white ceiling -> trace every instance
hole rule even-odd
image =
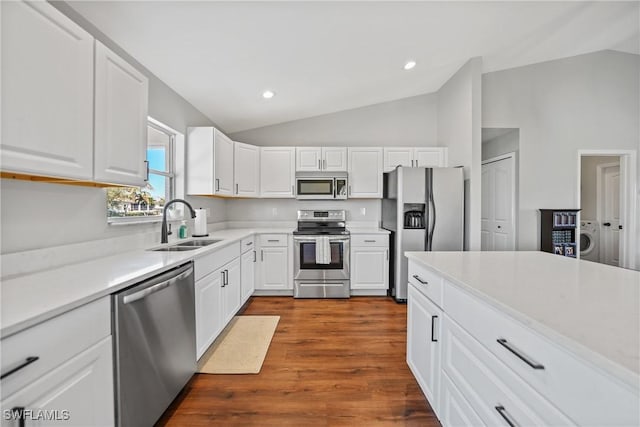
[[[278,2],[86,1],[69,1],[70,5],[228,133],[392,100],[435,91],[469,58],[482,55],[485,72],[503,69],[605,49],[640,53],[639,2]],[[277,92],[272,100],[264,100],[260,95],[266,88]],[[403,71],[407,59],[415,59],[418,64],[412,71]]]

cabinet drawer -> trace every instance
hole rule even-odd
[[[553,343],[509,316],[499,312],[489,305],[452,285],[444,287],[444,302],[447,314],[467,331],[499,360],[577,424],[584,425],[638,425],[640,409],[639,397],[636,391]],[[504,340],[501,345],[497,340]]]
[[[196,281],[225,265],[240,255],[240,242],[234,242],[234,243],[195,259],[195,281]]]
[[[111,334],[111,313],[110,296],[98,300],[53,318],[2,340],[1,345],[1,371],[3,376],[13,369],[25,364],[28,358],[37,357],[38,359],[2,379],[1,384],[1,395],[3,399],[50,371],[72,357]]]
[[[443,281],[442,277],[412,260],[409,260],[408,267],[408,278],[410,283],[414,284],[419,291],[428,297],[439,306],[443,308]]]
[[[491,353],[481,345],[445,314],[443,322],[443,344],[442,364],[444,372],[448,375],[486,425],[504,425],[505,420],[496,407],[503,407],[501,411],[517,425],[569,426],[574,424],[561,413],[561,412],[533,390],[512,371],[506,367]]]
[[[351,247],[365,247],[369,246],[376,247],[388,247],[388,235],[384,234],[376,234],[372,235],[351,235]]]
[[[288,235],[284,234],[263,234],[259,236],[260,246],[263,247],[283,247],[288,245]]]
[[[255,237],[256,236],[252,235],[250,236],[245,238],[241,240],[241,252],[244,253],[250,250],[254,250],[255,242]]]

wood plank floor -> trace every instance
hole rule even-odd
[[[406,364],[406,305],[396,304],[392,299],[380,297],[362,297],[345,300],[299,300],[288,297],[255,297],[249,301],[243,315],[280,315],[280,320],[260,374],[256,375],[218,375],[196,374],[157,424],[163,426],[209,426],[213,425],[236,426],[440,426]]]

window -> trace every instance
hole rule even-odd
[[[131,222],[131,220],[149,220],[156,219],[162,216],[165,202],[172,199],[174,194],[174,155],[175,135],[154,121],[150,121],[148,125],[147,148],[146,157],[148,164],[148,179],[146,187],[113,187],[107,189],[107,215],[110,222]]]

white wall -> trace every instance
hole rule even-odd
[[[1,252],[3,254],[125,235],[155,231],[159,232],[160,226],[156,224],[117,226],[107,226],[106,207],[106,189],[53,184],[48,184],[2,179],[0,183],[0,192]],[[133,64],[149,78],[149,115],[171,127],[186,134],[186,126],[213,125],[205,116],[116,45],[93,26],[64,3],[56,2],[52,4],[71,18],[110,48]],[[198,207],[210,207],[213,214],[208,221],[213,222],[225,220],[225,200],[196,197],[187,199]]]
[[[291,145],[380,146],[437,146],[436,119],[436,110],[437,100],[435,94],[426,94],[399,100],[334,113],[235,133],[230,135],[233,140],[265,146]]]
[[[520,231],[519,250],[537,250],[539,246],[539,208],[577,208],[577,170],[579,149],[640,149],[640,56],[612,51],[605,51],[485,74],[482,78],[482,126],[494,128],[520,128]]]
[[[482,152],[481,157],[483,161],[489,159],[505,154],[519,151],[519,129],[513,129],[490,140],[485,140],[483,135],[482,146]],[[485,129],[483,129],[484,134]]]
[[[481,58],[472,58],[455,73],[437,92],[437,131],[438,145],[448,147],[449,166],[464,166],[465,176],[465,248],[471,250],[480,250],[481,181],[481,74],[482,62]]]
[[[580,202],[581,214],[581,219],[586,220],[597,220],[597,167],[603,164],[620,162],[620,158],[616,156],[583,156],[581,160],[581,195]]]

